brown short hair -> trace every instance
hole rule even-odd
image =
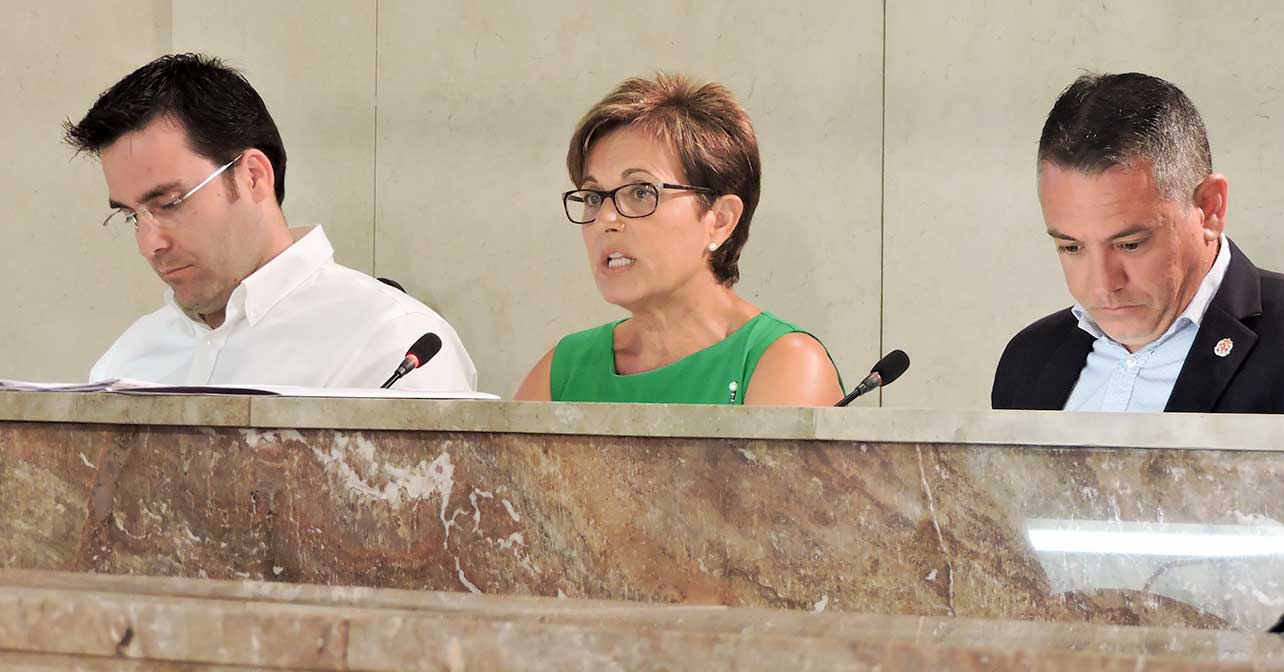
[[[717,83],[699,84],[682,75],[660,73],[653,79],[631,78],[623,82],[587,113],[578,125],[571,139],[567,159],[568,172],[576,188],[582,184],[585,161],[593,142],[615,129],[625,126],[642,127],[671,144],[689,184],[713,189],[716,193],[698,195],[705,207],[710,207],[718,195],[734,194],[744,202],[744,210],[733,233],[711,256],[711,269],[721,283],[730,286],[739,280],[738,260],[749,233],[749,226],[760,196],[761,167],[757,139],[748,115],[727,88]]]

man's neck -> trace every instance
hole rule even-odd
[[[261,254],[257,264],[254,268],[246,277],[252,274],[278,256],[311,229],[302,229],[296,236],[296,230],[289,229],[281,212],[277,210],[265,216],[271,220],[261,223],[261,228],[264,232],[265,238],[260,246]]]
[[[311,227],[290,230],[279,210],[264,216],[270,217],[271,221],[262,223],[261,230],[265,231],[265,237],[262,244],[258,246],[261,251],[253,267],[240,281],[251,276],[277,257],[310,231]],[[197,317],[212,329],[217,329],[226,321],[226,300],[218,310],[207,313],[198,313]],[[233,293],[240,282],[231,288]]]
[[[199,314],[200,319],[208,325],[212,329],[217,329],[225,322],[226,314],[226,307],[218,310],[218,311],[206,314]]]

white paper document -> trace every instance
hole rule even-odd
[[[111,379],[86,383],[56,383],[10,380],[0,379],[0,391],[53,392],[109,392],[135,394],[245,395],[262,395],[296,397],[353,398],[394,398],[472,400],[496,400],[501,397],[487,393],[467,391],[453,391],[409,390],[366,388],[316,388],[274,385],[224,385],[184,386],[166,385],[131,379]]]
[[[111,379],[91,382],[67,383],[8,380],[0,379],[0,391],[94,392],[107,391],[116,391],[139,387],[156,387],[155,383],[128,379]]]

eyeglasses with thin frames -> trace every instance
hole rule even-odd
[[[712,194],[717,191],[706,187],[669,183],[654,184],[642,182],[623,185],[611,190],[578,189],[566,192],[562,195],[566,215],[571,222],[583,225],[594,222],[607,199],[612,200],[618,213],[625,218],[641,218],[653,214],[658,207],[659,193],[663,189]]]
[[[245,153],[240,153],[233,159],[217,169],[194,187],[178,197],[153,207],[143,207],[131,212],[122,207],[114,210],[103,220],[102,224],[105,228],[119,215],[124,215],[123,223],[137,230],[139,218],[147,218],[155,225],[161,228],[172,228],[174,224],[173,218],[180,205],[242,158]]]

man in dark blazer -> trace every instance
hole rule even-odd
[[[1117,75],[1083,75],[1060,95],[1045,124],[1039,146],[1039,196],[1048,233],[1053,240],[1075,305],[1041,319],[1014,336],[1000,359],[992,390],[992,408],[1005,409],[1284,413],[1284,276],[1257,268],[1224,234],[1228,180],[1213,172],[1205,128],[1194,105],[1172,83],[1143,74]]]

